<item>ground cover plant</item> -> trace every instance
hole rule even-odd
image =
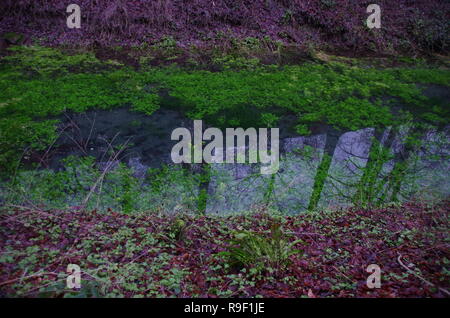
[[[45,210],[16,207],[2,210],[0,218],[2,243],[0,262],[1,292],[4,296],[49,297],[326,297],[334,296],[343,297],[449,297],[448,201],[436,206],[414,203],[369,210],[354,209],[305,214],[290,217],[278,216],[274,212],[261,208],[248,215],[228,217],[180,215],[170,217],[150,211],[128,215],[111,211],[104,213],[86,210]],[[82,270],[82,290],[73,292],[65,287],[67,263],[79,264]],[[367,289],[367,266],[371,263],[382,264],[382,289]],[[246,262],[254,257],[256,261]]]

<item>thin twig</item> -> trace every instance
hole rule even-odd
[[[437,286],[424,278],[412,270],[401,261],[402,256],[400,253],[397,259],[399,264],[410,273],[421,280],[428,285],[432,287],[438,288],[441,291],[447,295],[450,296],[450,292],[443,288]]]

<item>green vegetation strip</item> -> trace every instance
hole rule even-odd
[[[257,63],[234,63],[228,59],[223,71],[189,70],[174,66],[162,68],[144,68],[140,71],[132,70],[115,61],[101,62],[89,53],[69,55],[52,48],[18,46],[12,49],[12,54],[0,59],[0,165],[5,168],[2,172],[10,173],[17,166],[17,162],[24,153],[44,149],[57,138],[55,126],[57,122],[49,117],[59,115],[66,111],[83,112],[92,108],[109,109],[120,106],[127,106],[150,115],[167,102],[159,92],[167,91],[173,102],[191,118],[204,119],[219,127],[240,126],[276,126],[283,115],[291,115],[297,118],[295,128],[298,134],[308,134],[310,124],[322,123],[349,130],[390,125],[411,117],[409,111],[423,119],[436,124],[448,122],[449,112],[441,102],[426,98],[416,83],[450,86],[450,72],[444,69],[408,68],[384,69],[353,67],[334,62],[325,64],[309,63],[293,66],[261,65]],[[400,116],[392,116],[391,106],[404,106]]]

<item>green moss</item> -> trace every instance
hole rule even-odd
[[[431,83],[449,85],[449,72],[436,69],[418,69],[416,78],[412,70],[382,70],[351,67],[338,63],[332,63],[325,65],[308,63],[300,66],[288,66],[281,68],[274,66],[259,67],[241,70],[232,70],[228,68],[221,72],[199,71],[188,71],[180,69],[151,70],[145,74],[150,82],[158,83],[169,90],[169,95],[179,100],[190,118],[205,119],[218,126],[266,126],[269,113],[275,118],[285,114],[295,114],[298,118],[298,124],[325,123],[344,129],[354,130],[365,127],[377,127],[395,124],[389,105],[385,100],[393,97],[408,109],[427,105],[427,99],[415,83]],[[443,107],[438,107],[431,112],[439,112]],[[434,119],[429,114],[427,119]],[[277,124],[272,120],[271,125]]]
[[[90,53],[69,55],[52,48],[18,46],[11,49],[15,54],[0,59],[0,142],[1,148],[0,163],[4,168],[2,172],[10,173],[25,149],[42,150],[56,138],[55,123],[47,118],[68,111],[83,112],[91,108],[110,109],[114,107],[127,105],[150,116],[162,103],[157,90],[163,88],[182,110],[192,119],[204,119],[210,124],[220,127],[276,127],[283,115],[297,116],[297,121],[294,125],[298,133],[307,134],[311,125],[316,123],[327,124],[345,130],[354,130],[366,127],[378,127],[401,123],[401,117],[393,116],[390,106],[400,106],[414,113],[417,118],[433,123],[448,123],[449,113],[445,102],[427,99],[416,84],[421,83],[450,86],[450,71],[439,69],[414,68],[402,69],[383,69],[353,67],[340,63],[332,62],[327,64],[307,63],[300,65],[280,67],[275,65],[263,66],[256,60],[224,59],[215,61],[224,65],[220,73],[201,70],[191,71],[177,67],[155,68],[139,72],[98,60]]]
[[[67,56],[58,51],[51,49],[17,47],[17,55],[8,56],[2,60],[0,79],[0,144],[2,151],[0,155],[0,165],[4,168],[1,173],[10,173],[16,166],[26,147],[30,151],[45,149],[56,137],[56,120],[47,120],[49,116],[55,116],[67,111],[83,112],[91,108],[109,109],[117,106],[132,105],[133,109],[149,114],[153,113],[159,106],[159,97],[153,92],[144,90],[145,86],[140,75],[128,69],[116,70],[109,70],[97,73],[80,73],[68,72],[71,67],[84,66],[92,62],[91,58],[86,55]]]
[[[419,83],[438,84],[448,86],[450,86],[450,72],[445,69],[439,69],[417,68],[404,68],[400,69],[394,69],[387,71],[396,77],[400,80],[407,83]]]
[[[10,67],[8,68],[35,75],[47,76],[52,75],[60,75],[61,73],[65,73],[82,70],[86,71],[90,71],[101,66],[102,64],[92,53],[88,53],[69,55],[62,52],[56,49],[37,46],[15,46],[8,49],[14,54],[4,57],[1,61],[6,64]]]

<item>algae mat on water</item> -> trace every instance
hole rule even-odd
[[[297,117],[292,129],[299,135],[309,134],[311,124],[326,124],[345,130],[354,130],[366,127],[388,126],[414,118],[438,124],[448,123],[449,114],[448,100],[426,97],[418,83],[436,85],[445,90],[450,86],[450,72],[444,69],[430,68],[400,68],[382,69],[353,67],[340,63],[317,64],[312,62],[293,66],[261,65],[257,64],[245,69],[214,72],[203,70],[189,70],[175,66],[147,68],[140,71],[133,70],[113,61],[101,62],[89,53],[71,55],[65,54],[55,49],[32,46],[28,47],[19,46],[12,49],[12,54],[1,59],[0,68],[0,140],[2,173],[7,175],[16,169],[21,158],[45,149],[54,142],[58,135],[55,116],[68,111],[84,112],[89,109],[109,109],[128,105],[134,110],[150,115],[160,107],[175,107],[185,112],[190,119],[203,119],[212,125],[223,127],[256,126],[265,127],[269,126],[276,127],[282,117],[287,115]],[[396,109],[395,117],[391,109]]]

